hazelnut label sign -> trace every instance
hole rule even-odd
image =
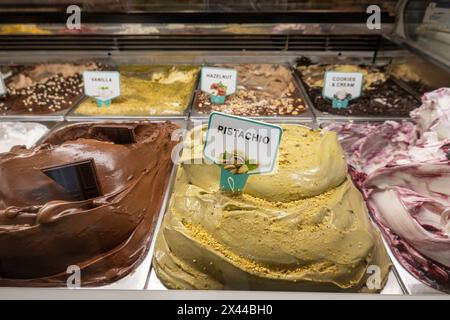
[[[225,102],[226,96],[236,93],[237,83],[237,71],[233,69],[210,67],[203,67],[201,70],[201,79],[200,86],[201,90],[209,94],[212,102],[214,103],[221,104]]]
[[[349,101],[357,98],[361,96],[361,93],[363,81],[363,73],[345,72],[335,72],[326,72],[325,74],[324,85],[322,95],[326,98],[332,100],[332,108],[348,108]]]
[[[218,112],[214,112],[210,114],[204,149],[204,157],[209,160],[221,166],[221,173],[220,186],[223,191],[241,192],[245,185],[249,175],[254,174],[270,173],[274,170],[277,159],[278,150],[282,134],[282,130],[280,126]]]
[[[85,95],[91,97],[95,98],[99,107],[103,105],[108,106],[111,104],[111,100],[119,96],[120,96],[120,76],[119,72],[111,71],[86,71],[83,73],[84,91]]]

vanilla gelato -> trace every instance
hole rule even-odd
[[[41,137],[48,133],[49,129],[44,125],[36,123],[10,122],[0,122],[0,153],[9,152],[13,146],[24,146],[28,148],[32,147]]]
[[[78,115],[91,115],[95,116],[114,115],[136,116],[163,115],[182,115],[189,106],[189,102],[194,90],[198,72],[198,68],[193,66],[185,65],[174,66],[156,65],[124,65],[119,67],[121,79],[121,95],[117,98],[113,99],[110,107],[98,107],[95,99],[89,98],[80,104],[75,113]]]

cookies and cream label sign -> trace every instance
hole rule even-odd
[[[203,67],[201,70],[201,90],[213,96],[222,96],[224,97],[235,93],[237,86],[237,70],[233,69],[212,67]]]
[[[348,108],[348,102],[361,96],[361,92],[363,83],[363,74],[355,72],[336,72],[332,71],[325,73],[324,84],[322,95],[326,98],[332,100],[333,108]]]
[[[204,148],[204,157],[213,162],[221,165],[232,174],[255,174],[268,173],[273,171],[276,163],[279,146],[282,134],[282,130],[279,126],[259,121],[218,112],[214,112],[209,116],[209,121]]]
[[[85,71],[83,74],[84,87],[84,91],[85,95],[94,98],[99,102],[106,102],[107,106],[111,100],[120,96],[120,76],[119,72],[111,71]]]

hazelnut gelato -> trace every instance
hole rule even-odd
[[[227,97],[224,104],[215,104],[211,103],[209,95],[203,92],[199,93],[194,104],[195,110],[202,114],[208,114],[213,111],[218,111],[241,116],[296,116],[306,111],[306,107],[299,91],[295,85],[291,71],[286,67],[282,65],[270,64],[242,64],[238,65],[221,65],[220,67],[237,69],[238,78],[238,85],[236,93]]]

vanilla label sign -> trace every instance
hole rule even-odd
[[[109,106],[111,104],[111,100],[119,96],[120,96],[120,76],[119,72],[101,71],[85,71],[83,74],[84,87],[84,91],[85,95],[96,99],[98,106],[100,107],[103,105]]]
[[[361,93],[363,81],[363,73],[347,72],[335,72],[326,72],[325,74],[324,85],[322,94],[324,98],[331,99],[333,108],[348,108],[349,101],[357,98],[361,96]]]
[[[221,171],[220,186],[222,190],[236,192],[241,192],[245,185],[249,175],[254,174],[271,173],[274,169],[276,164],[278,151],[282,133],[281,127],[271,124],[218,112],[213,112],[209,118],[208,128],[204,148],[204,157],[221,166]]]
[[[203,67],[201,70],[201,78],[200,87],[202,91],[209,94],[213,103],[224,103],[227,96],[235,93],[237,86],[237,71],[233,69],[210,67]]]

